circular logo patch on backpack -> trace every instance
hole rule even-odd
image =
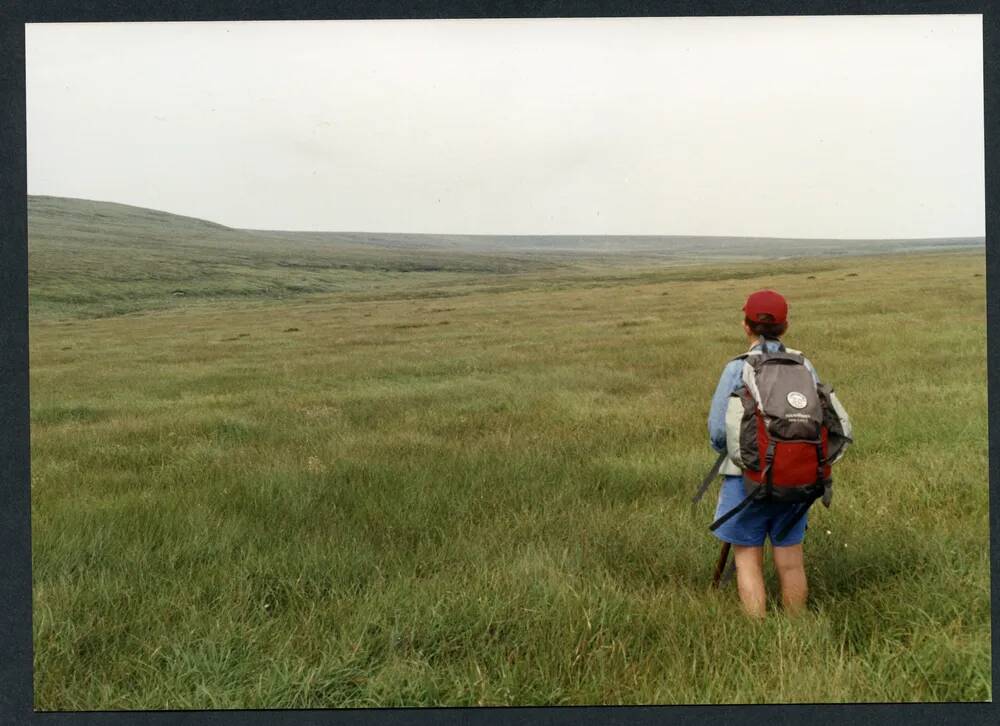
[[[788,404],[797,409],[802,409],[806,407],[808,403],[807,397],[803,393],[793,392],[788,393],[787,398]]]

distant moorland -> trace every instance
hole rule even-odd
[[[623,268],[643,267],[647,271],[684,266],[809,257],[834,257],[924,251],[984,249],[983,238],[907,240],[808,240],[738,237],[466,236],[343,232],[317,233],[240,230],[197,219],[113,203],[31,195],[28,201],[30,248],[30,290],[32,315],[64,314],[100,316],[175,306],[196,299],[286,298],[311,293],[343,293],[355,299],[385,297],[399,290],[408,295],[417,287],[429,295],[450,295],[457,287],[518,287],[539,283],[549,287],[554,272],[567,279],[619,275]]]

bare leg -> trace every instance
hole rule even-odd
[[[790,614],[795,614],[804,609],[807,597],[807,582],[804,567],[803,549],[801,544],[796,545],[773,548],[774,563],[779,577],[782,593],[782,599],[785,610]]]
[[[766,595],[763,572],[763,547],[752,547],[733,545],[737,584],[740,598],[744,609],[748,615],[754,618],[764,618],[766,611]]]

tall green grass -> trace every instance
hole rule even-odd
[[[33,551],[36,707],[40,709],[269,708],[506,704],[602,704],[990,700],[990,653],[984,259],[977,253],[824,260],[677,270],[537,272],[502,287],[467,285],[435,300],[421,284],[359,298],[335,294],[244,304],[222,300],[166,311],[90,320],[43,311],[31,326]],[[842,399],[856,425],[857,442],[838,469],[834,507],[814,509],[805,545],[811,594],[808,613],[790,620],[775,605],[763,625],[743,618],[733,589],[708,589],[718,543],[708,532],[712,503],[692,509],[688,497],[712,459],[704,424],[710,397],[724,362],[746,346],[738,321],[745,294],[767,285],[783,292],[792,304],[787,344],[805,351]]]

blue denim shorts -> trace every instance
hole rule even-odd
[[[722,541],[741,546],[762,546],[769,537],[773,546],[789,546],[799,544],[803,541],[807,524],[808,515],[804,515],[791,529],[782,540],[777,537],[790,519],[794,518],[802,505],[779,502],[754,502],[716,529],[713,534]],[[738,505],[746,496],[741,476],[724,476],[715,515],[718,518]]]

